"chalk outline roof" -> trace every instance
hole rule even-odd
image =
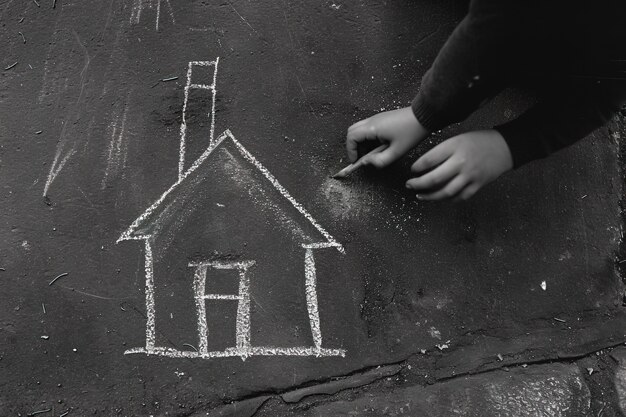
[[[230,139],[244,158],[258,169],[262,174],[279,193],[322,235],[327,240],[324,242],[320,242],[303,245],[304,247],[313,248],[336,247],[341,253],[345,252],[343,246],[318,223],[304,207],[293,198],[290,194],[266,168],[237,140],[228,128],[202,154],[179,178],[167,191],[138,217],[133,222],[122,234],[118,239],[117,243],[127,240],[147,240],[152,234],[138,234],[137,230],[143,221],[147,219],[163,202],[170,193],[174,192],[187,177],[200,167],[201,164],[210,156],[212,152],[222,144],[225,140]]]

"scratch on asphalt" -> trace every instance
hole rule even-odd
[[[58,285],[56,286],[62,288],[90,297],[106,300],[121,300],[130,299],[133,297],[108,297],[95,294],[75,289],[76,288],[67,287],[62,285]]]
[[[227,0],[228,3],[231,7],[244,23],[248,26],[257,34],[259,34],[258,33],[250,24],[236,9],[229,0]]]
[[[305,101],[309,107],[312,113],[314,110],[310,103],[309,103],[307,95],[299,78],[297,74],[295,72],[293,73],[296,79],[304,97]]]

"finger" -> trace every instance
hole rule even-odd
[[[364,119],[363,119],[353,124],[348,128],[348,132],[349,132],[354,129],[360,126],[365,123],[370,119],[368,118]]]
[[[366,155],[364,158],[364,164],[373,166],[377,168],[382,168],[387,166],[394,162],[403,156],[414,147],[414,143],[409,140],[397,140],[390,142],[389,146],[381,152],[378,152],[371,155]]]
[[[376,127],[366,121],[353,129],[348,131],[347,135],[346,146],[347,151],[349,160],[353,163],[358,159],[358,144],[363,142],[367,140],[372,140],[377,138]]]
[[[481,185],[475,183],[471,183],[464,188],[464,189],[459,192],[455,199],[455,201],[465,201],[469,199],[476,194],[476,193],[479,189],[480,191]]]
[[[406,187],[415,190],[425,190],[438,189],[440,188],[454,177],[460,172],[461,164],[452,158],[450,158],[433,170],[419,177],[410,179],[406,183]]]
[[[446,140],[429,151],[421,157],[412,165],[411,170],[416,173],[422,172],[432,168],[440,164],[451,156],[454,152],[456,148],[456,143],[450,140]]]
[[[417,198],[421,200],[440,200],[454,198],[465,188],[469,181],[464,177],[466,176],[458,175],[453,178],[444,186],[435,192],[420,194],[417,195]]]
[[[398,159],[403,156],[404,152],[402,152],[401,148],[394,142],[392,142],[391,145],[377,148],[377,152],[371,152],[366,155],[361,159],[362,165],[366,165],[373,166],[378,169],[383,168],[389,165]]]

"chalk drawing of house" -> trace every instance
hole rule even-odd
[[[213,137],[218,59],[214,61],[194,61],[189,63],[181,123],[179,171],[178,179],[122,233],[118,241],[136,240],[144,242],[144,257],[146,320],[145,346],[126,350],[126,355],[139,353],[177,358],[200,358],[270,356],[345,356],[345,350],[323,348],[317,285],[316,252],[333,250],[343,253],[344,249],[245,147],[227,130],[217,138]],[[208,146],[187,168],[187,136],[191,127],[186,118],[190,92],[193,88],[212,94]],[[193,71],[198,67],[212,70],[212,84],[192,83]]]

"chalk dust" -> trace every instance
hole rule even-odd
[[[394,230],[404,237],[408,237],[414,227],[421,219],[416,209],[419,204],[418,200],[402,195],[398,191],[375,186],[352,180],[339,181],[335,179],[329,178],[320,186],[320,193],[324,196],[333,217],[338,220],[376,220],[377,224],[386,228]]]
[[[237,184],[238,188],[245,192],[255,205],[267,214],[270,214],[277,219],[277,226],[282,228],[287,232],[293,235],[296,240],[303,242],[311,242],[313,237],[302,228],[293,218],[295,214],[291,215],[281,206],[282,198],[274,189],[265,184],[264,178],[260,178],[256,175],[255,168],[250,166],[246,163],[239,160],[235,155],[222,146],[219,150],[226,156],[222,167],[225,175]]]
[[[365,216],[372,212],[373,198],[373,193],[365,191],[357,184],[340,181],[328,177],[322,186],[322,192],[327,201],[331,203],[331,211],[334,217],[342,219]]]

